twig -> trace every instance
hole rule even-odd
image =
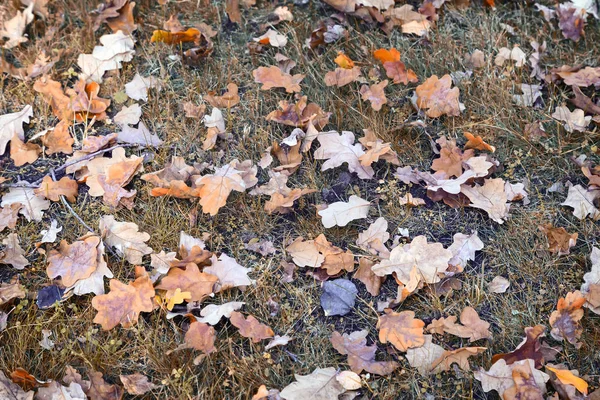
[[[77,220],[90,232],[96,232],[90,226],[86,224],[83,220],[75,211],[68,202],[63,195],[59,195],[62,203]],[[52,178],[56,183],[56,176],[54,170],[50,170],[50,173]]]

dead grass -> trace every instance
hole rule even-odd
[[[495,175],[514,182],[526,178],[531,182],[531,204],[514,206],[511,219],[499,226],[475,209],[452,209],[438,202],[412,210],[396,205],[395,199],[408,192],[422,194],[421,189],[398,184],[387,165],[377,165],[377,179],[369,183],[353,179],[341,197],[355,193],[375,203],[370,219],[326,231],[328,239],[336,245],[351,249],[358,232],[380,215],[389,221],[392,234],[399,228],[408,228],[412,237],[422,234],[447,246],[455,233],[477,231],[487,247],[460,277],[463,289],[443,298],[423,291],[402,304],[426,322],[441,316],[454,315],[470,304],[492,325],[494,339],[484,344],[489,350],[472,364],[488,368],[491,355],[512,350],[521,340],[524,326],[546,324],[559,296],[580,286],[592,245],[597,245],[598,223],[577,220],[560,204],[565,195],[546,193],[545,189],[557,180],[584,181],[582,176],[568,158],[588,151],[599,135],[566,134],[549,116],[567,96],[560,87],[549,85],[542,110],[516,107],[511,101],[518,84],[531,82],[526,69],[500,72],[491,59],[499,47],[519,44],[528,52],[530,39],[547,40],[549,52],[543,63],[548,67],[580,63],[593,66],[600,58],[600,30],[587,29],[588,36],[577,45],[563,40],[530,8],[512,1],[492,11],[478,7],[459,11],[448,8],[429,40],[417,40],[394,32],[389,38],[352,20],[349,39],[329,47],[321,57],[310,55],[303,45],[315,22],[331,10],[316,1],[294,10],[296,21],[280,28],[291,41],[282,52],[298,62],[295,72],[306,73],[302,92],[332,114],[328,129],[353,131],[358,136],[368,127],[394,146],[403,164],[427,170],[434,156],[428,140],[442,134],[461,139],[464,129],[483,136],[498,148],[497,156],[505,167]],[[266,216],[261,199],[236,193],[214,219],[201,213],[193,224],[188,216],[197,206],[188,201],[148,197],[145,183],[136,178],[133,185],[138,191],[135,210],[115,212],[117,220],[133,221],[151,235],[150,246],[157,251],[176,248],[180,230],[196,236],[209,232],[208,249],[234,256],[240,264],[252,268],[257,284],[244,292],[233,291],[217,295],[210,302],[246,301],[244,310],[271,326],[277,334],[288,334],[295,338],[288,346],[265,352],[262,344],[253,344],[225,324],[218,327],[217,351],[195,367],[191,350],[167,353],[181,343],[187,323],[181,319],[167,320],[163,310],[144,316],[133,329],[104,332],[95,324],[89,296],[71,299],[45,312],[38,309],[31,298],[20,302],[0,336],[0,370],[11,371],[20,366],[42,379],[60,379],[66,365],[102,371],[109,382],[118,382],[118,374],[141,372],[163,386],[146,398],[248,399],[261,384],[280,389],[293,380],[293,374],[307,374],[317,367],[346,367],[346,361],[329,344],[330,333],[368,329],[370,342],[376,343],[377,301],[362,289],[356,310],[344,317],[324,317],[319,304],[320,284],[300,272],[294,282],[280,284],[282,252],[266,259],[243,249],[250,237],[272,240],[280,250],[287,240],[301,235],[311,239],[324,231],[312,205],[322,201],[320,192],[302,199],[295,213],[287,216]],[[290,129],[263,120],[281,99],[293,97],[276,90],[262,92],[253,82],[251,71],[258,66],[273,64],[275,50],[256,57],[247,53],[245,43],[259,34],[257,21],[263,21],[269,6],[246,13],[247,25],[236,30],[221,22],[222,4],[218,2],[198,9],[193,2],[160,6],[149,0],[141,0],[136,9],[143,21],[137,33],[136,57],[118,74],[106,79],[100,94],[109,98],[138,72],[160,76],[167,84],[143,104],[144,120],[166,143],[144,167],[147,172],[161,168],[174,155],[183,155],[188,162],[207,162],[220,166],[233,158],[258,160],[266,147],[288,135]],[[463,56],[478,48],[488,56],[488,65],[459,86],[466,111],[461,117],[428,122],[427,128],[404,128],[403,122],[414,114],[407,99],[413,87],[393,86],[387,91],[391,106],[375,113],[361,100],[356,86],[326,89],[321,76],[332,68],[336,52],[342,50],[359,62],[368,63],[373,49],[394,46],[401,51],[403,60],[422,78],[463,70]],[[403,367],[389,377],[368,376],[367,398],[379,399],[435,397],[441,399],[486,398],[471,373],[453,372],[422,378],[389,346],[381,346],[380,359],[398,359]],[[65,10],[65,26],[50,42],[36,41],[14,55],[31,62],[39,51],[66,50],[52,74],[65,81],[79,53],[90,52],[102,32],[92,32],[86,14],[94,5],[72,0],[61,0],[55,6]],[[178,50],[148,41],[151,34],[172,13],[178,13],[184,25],[205,21],[222,31],[215,41],[215,54],[196,70],[167,59]],[[242,102],[226,116],[233,139],[208,152],[200,150],[205,131],[200,122],[184,118],[182,103],[199,100],[203,93],[222,90],[230,80],[239,84]],[[559,360],[580,371],[594,387],[598,385],[600,326],[598,317],[586,312],[582,349],[565,346]],[[11,112],[29,103],[35,107],[36,131],[54,123],[49,107],[32,91],[31,84],[3,78],[0,95],[0,113]],[[537,226],[548,221],[580,235],[572,254],[557,259],[549,255]],[[292,183],[320,189],[331,188],[345,168],[320,172],[320,163],[307,156]],[[43,223],[56,218],[63,227],[62,238],[72,241],[86,231],[60,204],[53,204]],[[74,209],[93,228],[101,215],[115,213],[95,199],[83,194]],[[32,267],[21,274],[21,282],[33,293],[48,283],[43,256],[36,256]],[[7,168],[2,174],[10,178],[40,176],[63,161],[54,157],[41,167]],[[533,144],[522,135],[524,124],[540,119],[547,123],[548,138]],[[31,254],[41,226],[20,221],[17,231],[26,251]],[[512,289],[504,295],[489,295],[484,285],[498,274],[512,281]],[[109,255],[109,264],[117,279],[125,281],[134,277],[131,266]],[[51,352],[40,349],[41,329],[51,329],[56,346]],[[272,317],[268,306],[269,298],[280,303],[280,314]],[[456,338],[442,337],[443,344],[454,347],[467,344]],[[393,285],[388,284],[379,299],[395,295]],[[501,22],[518,28],[515,36],[506,33]],[[152,151],[131,150],[140,156]],[[268,178],[261,172],[261,182]]]

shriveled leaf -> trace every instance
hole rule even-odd
[[[384,89],[388,84],[388,80],[385,80],[377,84],[369,85],[371,86],[363,85],[360,90],[363,101],[369,101],[373,110],[377,111],[381,110],[382,106],[387,103],[387,98],[386,98]]]
[[[232,312],[240,309],[245,303],[243,302],[230,302],[219,305],[210,304],[203,308],[199,314],[203,317],[198,319],[199,322],[207,323],[211,325],[216,325],[223,317],[230,318]]]
[[[538,227],[546,235],[548,242],[548,249],[551,253],[555,253],[559,256],[569,254],[571,247],[575,246],[578,237],[578,233],[570,234],[562,227],[558,228],[554,227],[551,223],[549,223]]]
[[[490,325],[488,322],[481,320],[476,310],[471,307],[465,307],[461,313],[460,318],[460,322],[464,325],[460,325],[456,323],[457,318],[454,315],[446,318],[434,319],[427,327],[427,331],[433,333],[441,334],[445,332],[459,337],[466,338],[471,342],[484,338],[491,338],[491,333],[489,330]]]
[[[29,261],[25,257],[25,252],[20,246],[19,239],[17,233],[10,233],[2,240],[3,248],[0,252],[0,264],[10,265],[17,270],[21,270],[25,268],[25,266],[29,265]]]
[[[7,143],[16,135],[21,141],[25,140],[24,131],[22,125],[24,123],[29,123],[30,118],[33,116],[33,109],[30,105],[26,105],[21,111],[13,113],[5,114],[0,116],[0,155],[3,155],[5,151]]]
[[[45,210],[47,210],[50,206],[50,202],[42,197],[35,194],[34,189],[25,187],[11,187],[8,193],[4,194],[0,206],[5,207],[15,204],[20,204],[21,206],[18,214],[21,214],[29,221],[33,220],[37,222],[41,221]]]
[[[419,108],[426,110],[426,115],[432,118],[436,118],[443,115],[454,116],[459,116],[464,107],[459,100],[459,90],[457,87],[451,88],[452,82],[450,75],[446,74],[440,79],[435,75],[431,76],[422,84],[416,87],[416,92],[417,98],[416,103]]]
[[[586,299],[580,291],[574,291],[567,294],[564,298],[560,298],[557,305],[557,308],[550,316],[549,322],[552,328],[550,333],[553,338],[559,341],[566,340],[577,348],[581,347],[582,343],[578,342],[583,330],[580,321],[584,314],[582,307],[585,303]]]
[[[119,377],[125,389],[129,394],[134,395],[142,395],[159,387],[148,380],[148,377],[139,373],[128,375],[120,375]]]

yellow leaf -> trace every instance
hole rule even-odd
[[[191,297],[191,292],[185,291],[187,292],[182,292],[180,288],[174,290],[176,291],[169,290],[165,295],[165,300],[167,300],[167,308],[170,312],[172,310],[175,304],[180,304],[187,300],[191,300],[192,296]]]
[[[556,374],[557,378],[561,383],[571,385],[575,387],[578,391],[586,395],[588,391],[588,383],[582,379],[576,376],[568,370],[557,369],[550,367],[545,367],[549,370]]]

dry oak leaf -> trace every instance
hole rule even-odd
[[[346,55],[342,52],[338,52],[338,54],[334,61],[340,68],[346,69],[350,69],[354,68],[355,65],[353,60],[352,60]]]
[[[100,85],[96,82],[86,83],[85,79],[80,79],[73,87],[66,90],[65,93],[70,97],[69,110],[75,113],[75,119],[80,122],[94,118],[97,120],[107,119],[106,110],[112,101],[99,97]]]
[[[372,109],[376,111],[381,110],[382,106],[387,103],[387,97],[386,99],[384,88],[388,85],[389,81],[385,80],[377,84],[369,85],[371,86],[363,85],[360,90],[363,101],[370,101]]]
[[[5,375],[3,371],[0,371],[0,398],[8,400],[34,400],[34,392],[32,391],[25,392],[20,386],[14,383]]]
[[[598,220],[600,217],[600,211],[596,207],[594,202],[600,195],[600,191],[596,190],[586,190],[580,185],[570,186],[566,200],[560,204],[573,208],[573,213],[578,219],[582,220],[588,216],[594,220]]]
[[[384,344],[389,342],[397,349],[405,353],[410,348],[421,347],[425,342],[423,331],[425,324],[423,321],[414,318],[415,315],[413,311],[404,311],[397,313],[389,309],[385,309],[385,314],[378,318],[377,328],[379,331],[379,341]]]
[[[359,158],[365,154],[363,147],[360,143],[355,143],[355,137],[353,133],[349,131],[344,131],[340,134],[334,130],[328,132],[323,132],[318,135],[317,139],[322,146],[314,152],[314,158],[318,160],[326,160],[321,167],[322,171],[341,166],[343,163],[347,163],[349,172],[356,172],[360,179],[372,179],[374,172],[371,166],[363,166]]]
[[[177,45],[183,43],[192,42],[199,43],[202,34],[199,29],[193,28],[189,28],[184,31],[174,32],[170,32],[162,30],[154,30],[150,42],[161,42],[172,45]]]
[[[377,50],[373,53],[375,58],[382,62],[388,78],[393,79],[394,84],[402,83],[406,85],[410,82],[418,82],[418,79],[414,71],[410,69],[407,70],[405,64],[400,59],[400,53],[397,49],[393,48],[389,50],[383,49],[382,48]]]
[[[370,202],[363,199],[355,195],[351,195],[348,202],[339,201],[328,205],[325,209],[318,211],[318,215],[321,216],[322,222],[325,228],[330,228],[336,226],[345,226],[350,222],[354,220],[365,218],[368,216],[370,206]]]
[[[299,237],[286,248],[286,250],[292,257],[293,262],[300,267],[306,267],[317,268],[321,266],[325,259],[324,255],[320,253],[314,240],[310,240],[304,241],[303,237]]]
[[[466,371],[471,371],[469,361],[469,357],[482,353],[488,348],[484,347],[463,347],[458,349],[445,351],[443,353],[438,359],[434,360],[431,366],[433,373],[438,373],[442,371],[448,371],[451,369],[452,365],[456,363],[461,370]]]
[[[133,395],[142,395],[159,387],[158,386],[149,381],[147,376],[138,373],[128,375],[119,375],[120,380],[128,394]]]
[[[239,312],[233,311],[230,316],[230,320],[231,324],[238,328],[241,335],[251,339],[255,344],[263,340],[274,337],[274,333],[271,328],[266,325],[260,323],[254,316],[250,315],[246,318]]]
[[[538,228],[544,233],[545,233],[548,241],[548,249],[551,253],[555,253],[559,256],[569,254],[571,247],[575,246],[578,237],[578,233],[570,234],[563,227],[559,228],[554,227],[550,222]]]
[[[253,39],[254,41],[264,45],[269,44],[273,47],[283,47],[287,44],[288,40],[286,36],[278,33],[278,32],[270,28],[266,33],[258,37]]]
[[[270,215],[275,213],[284,214],[291,212],[295,201],[299,199],[302,195],[313,193],[317,191],[314,189],[303,189],[297,188],[291,190],[285,194],[277,193],[272,194],[270,199],[265,203],[264,208],[266,212]]]
[[[527,60],[526,55],[518,46],[514,46],[512,50],[505,47],[500,48],[496,57],[494,61],[495,65],[500,66],[504,64],[506,60],[510,60],[515,61],[515,67],[521,67],[525,64]]]
[[[260,67],[253,71],[253,75],[256,83],[262,83],[261,90],[268,90],[272,88],[278,88],[280,87],[285,88],[287,93],[301,92],[300,83],[304,78],[306,76],[301,74],[292,75],[283,72],[276,66],[271,66],[269,67]]]
[[[413,194],[407,193],[406,195],[399,198],[398,199],[398,204],[403,205],[405,205],[409,207],[415,207],[422,206],[426,204],[424,200],[421,198],[417,198],[412,195]]]
[[[20,246],[18,235],[15,233],[10,233],[2,240],[2,244],[6,247],[0,252],[0,264],[7,264],[12,266],[16,269],[20,270],[24,269],[25,266],[29,265],[29,261],[24,257],[25,252]]]
[[[476,136],[470,133],[465,131],[463,134],[467,141],[465,145],[465,149],[474,149],[478,150],[483,151],[495,152],[495,147],[490,145],[483,140],[481,136]]]
[[[348,355],[348,363],[352,371],[356,373],[360,373],[364,370],[370,373],[381,375],[389,375],[400,365],[394,361],[375,361],[375,354],[377,350],[377,345],[367,346],[366,338],[368,334],[368,330],[362,330],[348,334],[344,334],[334,331],[330,339],[333,346],[341,355]]]
[[[184,337],[184,344],[181,348],[185,346],[184,348],[191,348],[202,351],[205,355],[217,351],[214,345],[216,337],[215,329],[211,326],[202,322],[195,321],[190,324],[189,328]]]
[[[490,218],[501,225],[508,216],[510,206],[507,202],[507,195],[505,191],[505,181],[499,177],[494,179],[485,179],[483,186],[477,185],[473,187],[465,185],[461,185],[461,192],[469,198],[470,202],[469,206],[481,209],[487,212]]]
[[[40,387],[37,392],[37,399],[44,400],[74,400],[87,399],[87,397],[81,386],[77,382],[72,382],[68,387],[62,385],[56,381],[52,381],[47,383],[45,387]]]
[[[28,39],[25,35],[25,31],[28,25],[33,21],[34,17],[33,11],[34,3],[32,2],[29,6],[22,11],[17,11],[17,14],[12,19],[8,20],[3,23],[3,29],[0,30],[0,38],[7,38],[8,40],[4,43],[3,48],[7,49],[11,49],[19,45],[28,41]]]
[[[120,324],[125,328],[129,328],[136,324],[139,316],[140,312],[151,312],[154,308],[154,302],[155,290],[147,274],[139,277],[132,282],[125,284],[115,279],[111,279],[109,284],[110,290],[108,294],[101,295],[97,296],[92,299],[92,307],[98,311],[93,321],[94,322],[102,325],[103,330],[109,330]]]
[[[480,381],[484,392],[488,392],[495,389],[501,397],[508,389],[516,385],[513,379],[513,369],[527,368],[531,372],[533,383],[543,392],[545,392],[546,383],[549,379],[548,375],[536,369],[534,361],[530,359],[520,360],[508,366],[504,359],[500,359],[494,363],[488,371],[483,370],[482,368],[474,373],[475,378]],[[535,399],[540,397],[532,397]]]
[[[242,23],[241,14],[239,6],[239,0],[226,0],[225,3],[225,11],[230,21],[239,25]]]
[[[447,333],[464,338],[468,338],[470,342],[485,338],[491,338],[491,333],[489,330],[490,325],[488,322],[481,320],[476,310],[471,307],[465,307],[461,313],[460,317],[460,321],[463,325],[456,324],[457,316],[451,316],[446,318],[434,319],[431,324],[428,325],[426,329],[429,332],[438,334]]]
[[[0,116],[0,156],[4,154],[8,142],[12,140],[15,135],[23,142],[25,138],[22,123],[29,123],[30,118],[33,117],[33,109],[30,105],[26,105],[21,111],[13,113],[5,114]]]
[[[102,372],[91,370],[88,374],[90,381],[79,382],[88,398],[92,400],[121,400],[123,396],[123,389],[119,386],[115,384],[110,384],[104,381]],[[65,377],[63,381],[67,382]]]
[[[533,399],[544,399],[542,388],[538,386],[533,375],[533,372],[529,364],[514,366],[512,370],[512,377],[514,385],[503,392],[503,399],[508,400]]]
[[[10,187],[9,192],[3,195],[0,205],[2,208],[12,204],[20,204],[21,207],[18,213],[22,215],[29,221],[33,220],[37,222],[42,221],[43,211],[48,209],[50,206],[50,202],[42,197],[35,194],[34,189],[26,187]]]
[[[302,145],[299,141],[296,145],[290,146],[284,143],[280,145],[276,142],[274,142],[270,149],[271,154],[276,156],[281,165],[273,169],[276,172],[282,172],[289,176],[298,169],[303,157],[300,151]]]
[[[71,202],[75,202],[78,191],[78,183],[66,176],[55,182],[51,177],[47,175],[43,179],[40,187],[34,190],[35,194],[56,202],[60,200],[60,196],[65,196],[66,199]]]
[[[387,231],[388,227],[388,223],[386,219],[382,217],[379,217],[369,226],[367,230],[360,232],[356,241],[357,246],[373,255],[378,255],[383,258],[389,258],[389,250],[385,247],[385,243],[390,239],[390,235]]]
[[[137,25],[134,23],[133,10],[136,4],[136,2],[126,1],[124,5],[118,10],[118,14],[116,16],[108,18],[104,18],[102,22],[104,22],[109,26],[113,33],[120,31],[128,35],[130,35],[137,29]]]
[[[474,150],[467,150],[464,152],[456,146],[456,140],[448,140],[443,136],[435,141],[440,145],[440,157],[433,160],[431,167],[431,169],[437,172],[442,170],[446,175],[448,177],[460,177],[463,173],[463,163],[474,157]]]
[[[327,123],[331,114],[323,111],[320,106],[315,103],[308,103],[307,96],[303,96],[298,99],[296,104],[283,100],[279,104],[280,110],[273,111],[264,118],[268,121],[273,121],[290,126],[306,129],[308,135],[311,127],[318,131],[324,127]],[[308,144],[302,146],[302,151],[306,152],[314,139],[313,137]]]
[[[565,38],[578,42],[579,40],[584,34],[585,21],[587,12],[584,8],[574,7],[572,2],[559,4],[555,11],[558,18],[558,25],[562,32]]]
[[[567,132],[579,131],[580,132],[585,132],[591,121],[593,117],[589,116],[585,116],[585,112],[580,109],[576,109],[571,112],[566,106],[558,106],[552,116],[555,119],[564,122],[563,126]]]
[[[491,293],[497,293],[495,294],[505,293],[506,291],[510,286],[510,281],[507,279],[501,276],[497,276],[492,279],[492,280],[488,285],[488,291]]]
[[[146,77],[141,76],[138,72],[130,82],[125,85],[125,89],[126,93],[131,99],[139,101],[139,100],[148,101],[148,89],[152,88],[156,88],[160,89],[160,81],[156,78],[152,76]]]
[[[395,272],[397,279],[404,284],[409,292],[413,292],[419,285],[421,281],[429,284],[439,282],[440,278],[439,274],[443,274],[448,268],[448,262],[453,256],[452,252],[444,248],[441,243],[427,243],[427,238],[421,235],[414,238],[410,244],[404,246],[400,245],[394,248],[390,253],[389,259],[380,261],[382,262],[372,267],[373,272],[379,276],[389,275]]]
[[[80,54],[78,58],[77,63],[82,71],[79,77],[86,80],[101,83],[103,75],[106,71],[115,70],[122,68],[122,63],[131,61],[135,52],[134,48],[135,42],[133,36],[127,35],[120,30],[115,33],[101,36],[99,40],[101,44],[100,46],[95,46],[91,54]]]
[[[204,307],[200,312],[201,318],[197,318],[199,322],[206,323],[212,325],[216,325],[223,317],[230,318],[232,312],[240,309],[245,303],[243,302],[230,302],[219,305],[211,304]]]
[[[165,290],[175,290],[179,289],[183,292],[189,292],[191,295],[191,301],[201,301],[216,291],[214,288],[218,280],[217,276],[211,274],[206,272],[201,272],[198,266],[193,263],[188,263],[185,269],[177,268],[171,268],[166,276],[161,279],[160,283],[156,285],[156,289]]]
[[[70,106],[72,100],[63,92],[61,83],[53,80],[49,77],[43,76],[36,80],[33,87],[34,90],[42,95],[45,102],[51,106],[54,115],[62,121],[71,121],[73,118],[73,113]]]
[[[427,116],[431,118],[436,118],[443,115],[454,116],[459,116],[464,106],[459,100],[459,90],[457,87],[451,88],[452,83],[452,79],[450,75],[446,74],[440,79],[435,75],[432,76],[416,88],[416,104],[419,109],[424,109]]]
[[[321,266],[322,269],[326,270],[327,275],[332,276],[339,274],[342,271],[352,272],[354,269],[354,255],[348,249],[345,253],[341,248],[331,245],[326,239],[325,235],[321,234],[315,239],[315,243],[320,253],[325,256],[325,260]]]
[[[374,274],[371,268],[375,263],[375,262],[364,257],[359,258],[359,267],[354,274],[353,278],[361,281],[366,287],[368,292],[373,296],[378,296],[380,291],[381,286],[386,277],[380,277]]]
[[[42,150],[40,146],[36,144],[30,142],[26,143],[21,140],[16,133],[11,140],[10,157],[13,161],[16,167],[35,162],[38,158]]]
[[[247,187],[242,176],[243,171],[239,171],[232,166],[233,162],[215,170],[214,174],[209,174],[198,177],[195,182],[195,186],[199,188],[197,193],[200,198],[200,203],[203,212],[215,216],[221,207],[225,206],[227,199],[232,191],[244,192]]]
[[[548,361],[552,358],[545,350],[546,350],[545,346],[541,343],[541,339],[545,336],[546,327],[542,325],[537,325],[533,327],[527,327],[524,329],[525,333],[525,337],[521,343],[517,346],[515,350],[509,353],[503,353],[497,354],[492,357],[492,364],[501,359],[503,359],[509,365],[517,361],[528,359],[533,360],[536,368],[540,368]]]
[[[209,92],[209,94],[205,95],[204,98],[210,105],[218,109],[223,108],[230,108],[236,106],[240,101],[240,97],[238,93],[238,86],[234,83],[229,83],[227,86],[227,92],[221,96],[217,96]]]
[[[285,387],[279,394],[280,398],[287,400],[302,400],[306,399],[317,400],[327,400],[338,399],[339,395],[343,394],[346,390],[338,380],[338,371],[334,368],[318,368],[308,375],[302,375],[294,374],[296,381]]]
[[[591,119],[598,123],[598,119],[597,115],[600,115],[600,105],[596,105],[590,98],[583,94],[581,90],[578,87],[574,86],[573,91],[575,95],[575,98],[569,100],[572,104],[588,113],[597,116]]]
[[[434,363],[444,355],[445,351],[443,347],[433,343],[432,341],[433,335],[424,335],[424,344],[419,347],[408,349],[406,353],[406,358],[412,368],[416,368],[421,375],[426,376],[430,374],[434,368]]]
[[[53,279],[60,276],[64,286],[70,287],[79,281],[90,277],[97,268],[98,264],[98,253],[97,248],[100,243],[100,238],[96,236],[90,236],[83,240],[76,241],[69,245],[65,240],[61,241],[58,251],[54,250],[50,251],[48,258],[48,263],[46,270],[49,278]]]
[[[593,85],[600,86],[600,67],[592,68],[594,67],[586,67],[577,71],[558,71],[556,74],[563,78],[565,84],[570,86],[583,87],[587,87]]]
[[[361,71],[360,67],[354,67],[349,69],[343,68],[336,68],[335,70],[327,72],[324,77],[324,81],[327,87],[333,86],[342,87],[357,80],[361,75]]]
[[[116,221],[113,215],[106,215],[100,218],[99,227],[101,234],[106,244],[114,248],[119,255],[123,257],[131,264],[141,264],[143,255],[151,254],[153,251],[146,243],[150,238],[150,234],[143,232],[139,232],[138,227],[135,223],[129,222],[124,222]]]
[[[469,261],[473,261],[475,258],[475,253],[483,249],[484,245],[478,236],[476,231],[469,235],[461,233],[456,233],[453,237],[453,244],[447,248],[452,252],[453,256],[449,263],[450,265],[464,268]]]
[[[582,344],[577,342],[583,331],[580,321],[584,314],[582,307],[585,303],[586,299],[580,291],[569,292],[564,298],[559,298],[557,305],[557,309],[550,314],[549,322],[552,328],[550,333],[553,338],[559,341],[566,340],[577,348],[581,348]]]
[[[45,135],[41,137],[42,142],[45,147],[45,152],[48,156],[57,153],[72,154],[74,141],[69,131],[71,121],[64,121],[59,121],[55,127],[48,131]],[[94,137],[89,137],[84,140],[84,144],[89,139]]]
[[[588,383],[584,380],[577,376],[571,371],[567,369],[554,368],[546,365],[546,369],[550,371],[555,375],[555,379],[551,376],[551,380],[558,380],[562,385],[568,385],[573,387],[577,389],[581,394],[587,395],[588,391]],[[568,397],[569,399],[572,397]],[[573,371],[577,372],[576,370]]]
[[[219,279],[215,285],[215,293],[217,293],[230,288],[239,287],[245,287],[253,284],[253,282],[247,275],[250,270],[238,264],[234,258],[230,257],[223,252],[218,258],[213,254],[211,258],[211,266],[203,269],[205,273],[216,276]]]
[[[367,152],[358,158],[363,166],[370,166],[372,163],[377,162],[381,159],[394,165],[400,166],[400,162],[397,154],[391,147],[391,143],[386,143],[377,137],[374,131],[370,129],[364,129],[363,131],[365,135],[357,140],[366,148]]]
[[[0,209],[0,233],[6,228],[13,229],[17,226],[16,225],[18,217],[18,213],[21,207],[20,203],[14,203],[1,208]]]

